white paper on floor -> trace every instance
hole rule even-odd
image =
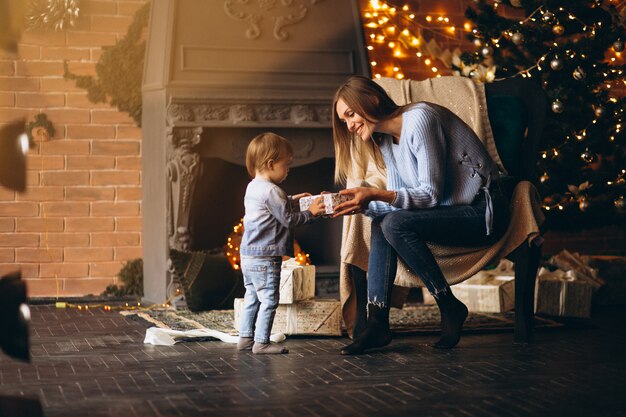
[[[169,329],[156,327],[151,327],[146,330],[146,335],[144,340],[144,344],[148,344],[166,346],[170,346],[184,339],[187,341],[194,338],[202,338],[211,337],[222,341],[222,342],[234,344],[238,342],[238,336],[234,336],[226,333],[211,329],[206,328],[183,331]],[[280,343],[287,339],[283,333],[277,333],[270,336],[270,341],[276,343]]]

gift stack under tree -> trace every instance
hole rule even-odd
[[[341,308],[339,300],[315,298],[315,280],[316,270],[314,265],[299,265],[294,257],[282,263],[281,273],[279,307],[276,312],[272,329],[272,333],[282,333],[289,335],[341,336]],[[234,319],[235,329],[239,328],[239,317],[243,304],[243,298],[236,298],[234,304]]]

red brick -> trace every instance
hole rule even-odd
[[[123,170],[141,170],[141,157],[117,157],[116,159],[117,161],[116,168]]]
[[[126,33],[129,25],[133,18],[126,16],[91,16],[91,29],[95,32],[107,32],[122,33]]]
[[[63,261],[63,250],[58,248],[44,249],[22,248],[15,248],[15,262],[59,262]]]
[[[113,248],[64,248],[64,262],[86,262],[109,261],[113,260]]]
[[[77,232],[81,231],[92,232],[98,232],[113,231],[115,223],[114,224],[114,219],[104,218],[83,218],[76,217],[72,218],[66,218],[66,231],[70,231]]]
[[[46,47],[41,49],[41,59],[46,60],[53,60],[57,59],[62,60],[70,60],[74,61],[83,60],[90,60],[90,48],[79,48],[57,47]]]
[[[117,14],[117,6],[116,2],[106,1],[101,1],[89,0],[84,3],[84,5],[80,4],[88,15],[113,15]]]
[[[135,123],[133,119],[126,113],[121,112],[116,110],[95,110],[91,112],[91,119],[93,124],[128,124],[130,125]]]
[[[41,50],[40,46],[34,45],[27,45],[20,43],[18,46],[18,58],[23,60],[32,59],[41,59]]]
[[[77,87],[74,80],[66,80],[63,78],[56,78],[52,77],[48,78],[41,78],[40,83],[39,91],[46,91],[73,92],[77,91],[84,92],[82,88]]]
[[[11,107],[15,105],[15,94],[11,92],[4,92],[0,93],[0,106],[4,106]]]
[[[141,139],[142,137],[141,132],[141,128],[134,126],[117,126],[117,139]]]
[[[135,155],[139,155],[140,147],[140,143],[136,141],[94,141],[92,144],[92,155],[120,155],[124,156]]]
[[[15,228],[16,232],[60,232],[64,230],[64,220],[60,218],[16,218],[15,220],[16,224]]]
[[[44,179],[46,185],[60,185],[64,186],[75,185],[89,185],[89,173],[84,171],[55,171],[45,173]]]
[[[39,79],[35,78],[23,77],[0,77],[0,91],[16,92],[17,91],[37,91],[39,88]]]
[[[50,120],[57,124],[80,123],[89,123],[90,119],[90,113],[88,110],[74,109],[48,109],[46,112]],[[66,136],[69,138],[71,137],[68,135]]]
[[[103,33],[77,32],[67,32],[67,45],[70,46],[110,46],[115,44],[117,38],[115,34]]]
[[[85,278],[89,276],[89,265],[85,263],[44,263],[40,265],[40,271],[39,276],[42,278],[49,278],[53,277],[64,278]]]
[[[58,281],[54,279],[29,279],[25,280],[27,287],[28,296],[32,298],[54,295],[55,296],[61,296],[62,294],[58,293],[57,290],[58,286],[63,285],[61,280]]]
[[[68,64],[68,71],[73,74],[81,76],[93,76],[93,77],[97,76],[96,67],[95,62],[73,62],[69,61]]]
[[[91,215],[95,217],[96,216],[107,216],[122,217],[137,216],[141,213],[139,213],[140,204],[133,202],[95,202],[91,204]]]
[[[14,272],[19,270],[21,274],[22,279],[34,278],[38,277],[39,265],[33,264],[19,264],[12,263],[8,264],[0,264],[0,276],[9,273]]]
[[[45,245],[51,247],[88,247],[90,242],[90,237],[88,233],[76,233],[64,232],[62,233],[45,233],[41,235],[42,246]]]
[[[105,290],[107,286],[114,283],[114,278],[95,278],[81,279],[71,278],[64,281],[64,289],[62,293],[63,296],[79,296],[91,294],[96,295],[100,294]]]
[[[89,215],[89,203],[85,202],[77,203],[79,202],[54,202],[50,203],[42,203],[42,214],[51,217],[81,217]]]
[[[23,31],[20,41],[20,43],[27,45],[50,46],[66,46],[66,39],[65,32],[63,31],[56,32],[48,30],[40,29],[42,30],[33,30]]]
[[[0,246],[5,247],[37,247],[39,244],[39,235],[35,234],[13,233],[9,234],[0,234]]]
[[[15,74],[15,66],[13,61],[0,61],[0,75],[3,76],[11,76]]]
[[[142,256],[142,251],[141,247],[116,247],[115,250],[114,260],[119,261],[128,261],[143,257]]]
[[[115,231],[131,231],[142,232],[142,219],[139,217],[134,217],[130,218],[115,218]]]
[[[115,193],[114,189],[110,188],[98,187],[66,187],[66,196],[67,200],[84,201],[100,201],[104,200],[109,201],[113,201]]]
[[[9,108],[0,109],[0,123],[6,123],[14,121],[23,118],[29,121],[31,117],[38,113],[36,110],[21,109]]]
[[[132,171],[96,171],[92,173],[91,185],[136,185],[140,184],[140,173]]]
[[[91,247],[102,247],[111,246],[115,247],[120,246],[136,246],[140,244],[140,233],[91,233]]]
[[[117,261],[115,262],[105,262],[91,263],[89,266],[89,275],[93,277],[117,277],[118,273],[119,273],[123,266],[123,262]]]
[[[0,232],[13,232],[15,229],[15,224],[14,219],[8,218],[0,218]]]
[[[26,156],[27,169],[30,170],[42,171],[45,170],[59,170],[65,168],[65,158],[59,155],[51,156],[43,155],[45,156],[34,155],[30,153]],[[44,153],[48,153],[48,144],[53,142],[46,142],[43,146]]]
[[[39,212],[39,208],[37,203],[27,202],[0,202],[0,217],[30,217],[37,216]]]
[[[64,191],[63,187],[46,186],[42,187],[39,187],[28,187],[25,193],[20,193],[16,196],[18,201],[45,201],[47,202],[52,201],[62,201],[64,198]]]
[[[15,107],[34,107],[38,108],[51,107],[61,107],[65,105],[65,98],[64,94],[58,93],[50,93],[46,94],[36,93],[18,93],[16,96]],[[62,123],[58,120],[50,116],[48,120],[52,120],[56,123]],[[49,111],[45,112],[49,114]]]
[[[15,253],[14,249],[0,248],[0,262],[14,262],[15,258]]]
[[[19,76],[46,76],[63,75],[64,73],[63,62],[45,61],[18,61],[17,63],[16,74]]]
[[[141,187],[117,187],[116,190],[116,201],[129,201],[127,200],[136,201],[141,201],[142,197],[142,191]]]
[[[16,197],[16,192],[9,189],[8,188],[0,187],[0,201],[15,201]]]
[[[89,100],[86,93],[67,93],[67,107],[74,108],[86,108],[90,109],[99,108],[110,108],[110,105],[107,103],[94,103]]]
[[[114,126],[97,125],[67,125],[66,138],[83,139],[111,139],[115,138],[115,130]]]
[[[104,169],[110,169],[115,168],[115,158],[110,156],[82,156],[78,157],[67,157],[67,169],[87,169],[91,170]]]
[[[51,155],[85,155],[89,154],[90,148],[89,142],[80,140],[70,140],[64,139],[62,140],[53,140],[48,142],[44,145],[45,149],[45,153]]]
[[[145,2],[120,2],[118,5],[118,14],[121,15],[129,15],[134,16],[138,9],[142,7]]]

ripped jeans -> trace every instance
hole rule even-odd
[[[491,235],[486,235],[485,211],[486,207],[485,194],[481,193],[471,205],[453,206],[439,206],[431,209],[397,210],[373,219],[371,225],[370,254],[368,264],[368,302],[383,307],[389,307],[391,303],[391,294],[396,273],[398,255],[402,259],[412,272],[420,278],[430,293],[436,296],[449,287],[426,242],[447,246],[466,247],[488,246],[498,240],[506,229],[508,221],[508,204],[503,196],[492,194],[494,212],[493,231]]]

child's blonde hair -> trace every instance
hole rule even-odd
[[[269,160],[278,161],[281,150],[285,150],[288,158],[293,156],[293,149],[289,141],[283,137],[271,132],[266,132],[258,135],[252,139],[248,146],[246,154],[246,165],[248,173],[253,179],[256,175],[256,172],[265,170],[268,166]]]

